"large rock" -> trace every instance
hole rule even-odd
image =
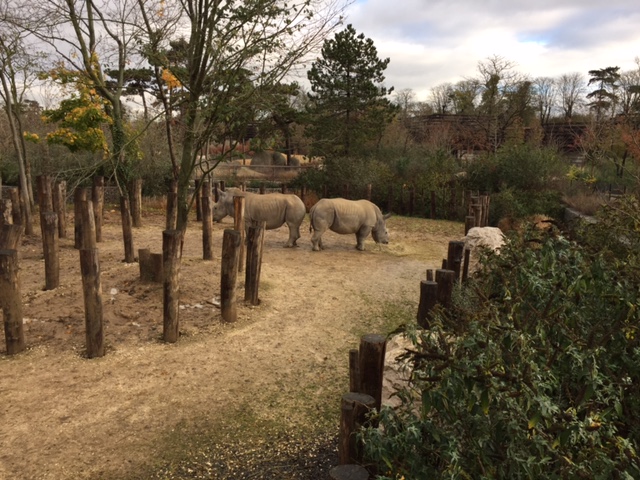
[[[472,227],[467,233],[463,240],[465,243],[465,248],[471,250],[472,252],[479,247],[486,247],[494,251],[499,251],[500,247],[504,244],[505,240],[504,234],[500,228],[492,227]]]

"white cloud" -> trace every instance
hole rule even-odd
[[[587,75],[588,70],[618,65],[624,71],[635,67],[634,60],[640,53],[640,8],[636,0],[542,0],[535,2],[520,0],[512,1],[442,0],[398,0],[391,4],[386,0],[359,0],[349,8],[346,23],[351,23],[357,31],[372,39],[381,58],[389,57],[391,61],[386,72],[386,84],[397,89],[412,88],[420,100],[426,100],[430,88],[445,82],[455,82],[476,74],[477,63],[495,54],[516,63],[519,72],[533,76],[555,76],[576,71]]]

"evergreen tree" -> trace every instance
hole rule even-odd
[[[328,154],[349,155],[361,149],[367,141],[379,139],[385,127],[392,119],[397,109],[386,97],[394,88],[388,89],[382,85],[385,70],[389,62],[389,58],[380,60],[373,42],[362,34],[358,35],[352,25],[348,25],[346,29],[336,34],[334,39],[326,40],[321,51],[321,57],[313,63],[308,75],[312,91],[309,95],[311,102],[311,125],[309,129],[310,136],[314,139],[314,154]]]

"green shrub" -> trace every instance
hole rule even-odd
[[[499,255],[486,255],[480,274],[456,294],[456,305],[448,311],[437,310],[429,330],[414,330],[415,352],[406,354],[413,367],[412,387],[398,393],[405,402],[396,411],[384,407],[379,418],[382,428],[363,431],[367,460],[377,465],[381,478],[441,479],[478,478],[556,478],[625,479],[640,478],[639,444],[640,440],[640,352],[639,320],[640,284],[635,252],[619,250],[616,263],[603,237],[584,248],[558,235],[545,235],[533,230],[509,238]]]

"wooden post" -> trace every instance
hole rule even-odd
[[[261,194],[265,194],[266,188],[264,183],[261,183],[260,187],[259,188],[259,193]]]
[[[149,248],[145,249],[138,249],[139,268],[140,278],[141,281],[152,281],[151,273],[149,268],[150,262],[150,257],[151,253]]]
[[[475,216],[471,215],[465,217],[465,235],[467,235],[468,231],[475,226]]]
[[[464,264],[462,276],[462,282],[465,283],[468,279],[469,270],[470,254],[470,249],[465,249],[464,254]]]
[[[58,221],[58,214],[52,211],[45,212],[41,215],[43,235],[43,248],[45,268],[45,290],[51,290],[59,287],[59,260]]]
[[[0,199],[0,226],[4,225],[8,225],[13,223],[12,212],[12,203],[10,199]]]
[[[426,277],[427,281],[434,281],[434,277],[433,270],[431,269],[427,269],[426,273]]]
[[[88,198],[88,190],[84,188],[79,187],[74,190],[74,248],[78,249],[82,248],[82,222],[81,218],[82,216],[81,212],[82,202],[85,202]]]
[[[53,206],[51,186],[51,179],[49,175],[40,175],[36,177],[38,193],[39,214],[40,218],[41,232],[42,238],[44,238],[44,221],[43,217],[44,213],[53,211]]]
[[[359,352],[358,349],[351,349],[349,352],[349,391],[355,393],[359,392],[360,388],[359,356]]]
[[[350,197],[350,186],[348,183],[343,185],[343,196],[345,199],[349,199]]]
[[[97,247],[96,243],[97,239],[95,219],[95,210],[93,206],[93,202],[88,199],[85,201],[80,202],[81,239],[80,240],[81,249],[92,249]]]
[[[464,249],[465,243],[462,241],[450,241],[448,245],[447,268],[454,271],[455,277],[454,281],[459,283],[460,277],[462,260],[464,253]]]
[[[283,194],[287,194],[288,192],[287,185],[283,183],[281,185],[281,193]]]
[[[4,224],[0,230],[0,250],[18,250],[20,243],[21,238],[23,231],[22,224],[9,224],[11,225]]]
[[[355,393],[351,392],[343,395],[341,401],[341,413],[338,449],[338,463],[342,465],[358,463],[362,462],[362,446],[357,443],[355,434],[358,429],[367,422],[367,415],[371,409],[375,408],[376,402],[372,396],[361,393]]]
[[[176,180],[172,180],[169,190],[167,194],[166,219],[166,230],[175,230],[177,226],[177,187],[178,185]]]
[[[66,238],[67,234],[66,230],[67,226],[66,189],[66,181],[62,180],[56,182],[53,191],[53,198],[54,210],[58,216],[58,238]]]
[[[10,187],[9,190],[9,194],[12,204],[12,216],[13,224],[17,224],[24,225],[24,215],[21,206],[19,189],[16,187]]]
[[[179,337],[179,299],[180,295],[179,286],[179,276],[181,263],[180,254],[182,236],[180,230],[164,230],[163,235],[163,341],[171,343],[176,343]]]
[[[474,227],[482,227],[482,207],[480,203],[475,203],[472,205],[474,220]]]
[[[262,221],[260,225],[251,225],[248,230],[247,237],[247,260],[245,276],[245,295],[244,300],[252,305],[259,305],[259,287],[263,247],[264,231],[267,223]]]
[[[242,272],[244,268],[245,240],[246,235],[245,218],[244,216],[245,212],[245,196],[233,196],[234,208],[234,229],[240,233],[240,244],[238,254],[239,255],[238,262],[238,272]]]
[[[127,263],[135,263],[135,258],[132,228],[132,219],[129,208],[129,200],[127,195],[120,195],[120,205],[122,224],[123,236],[125,255],[124,261]]]
[[[452,294],[455,278],[455,271],[448,269],[440,269],[436,271],[437,293],[438,301],[443,307],[448,309],[451,306]]]
[[[202,202],[201,200],[203,193],[201,189],[202,179],[194,179],[194,184],[196,192],[195,198],[196,216],[196,221],[202,221]]]
[[[221,261],[221,313],[223,321],[228,322],[235,322],[237,318],[236,289],[237,288],[238,252],[241,239],[239,230],[225,229],[223,233],[222,258]]]
[[[202,232],[203,252],[203,260],[213,260],[213,248],[212,244],[213,232],[213,227],[212,210],[209,196],[203,196],[201,199]]]
[[[6,349],[8,356],[22,352],[26,349],[24,334],[21,290],[20,283],[18,259],[18,252],[14,249],[0,249],[0,307],[3,313],[3,318],[5,337]]]
[[[95,176],[93,180],[91,196],[94,216],[96,242],[102,242],[103,213],[104,211],[104,176]]]
[[[436,281],[420,281],[420,297],[417,315],[417,324],[423,328],[429,328],[429,318],[431,310],[435,307],[438,297],[438,285]]]
[[[370,182],[366,187],[366,199],[370,201],[371,201],[372,195],[372,185]]]
[[[85,311],[86,345],[88,358],[104,357],[103,309],[101,281],[100,277],[99,254],[97,247],[88,249],[82,248],[80,251],[80,259]]]
[[[360,393],[371,395],[375,400],[375,408],[379,411],[381,406],[382,388],[384,361],[386,346],[386,340],[385,336],[377,334],[366,334],[361,337],[359,351],[359,368],[360,378],[359,383],[360,389]]]
[[[133,227],[137,228],[142,227],[142,179],[137,178],[132,180],[129,185],[130,209]]]
[[[369,480],[369,472],[363,467],[359,465],[355,464],[348,464],[346,465],[339,465],[332,468],[329,473],[329,480]]]

